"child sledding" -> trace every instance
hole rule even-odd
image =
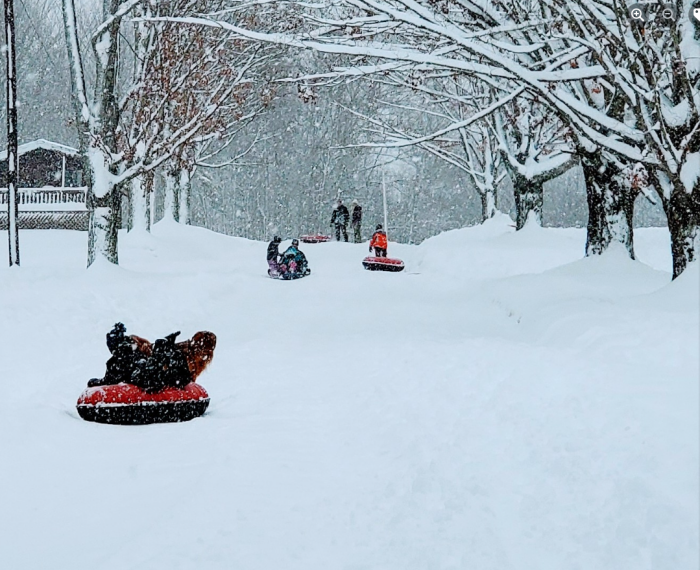
[[[270,277],[279,278],[279,256],[280,258],[279,250],[279,246],[282,240],[279,236],[274,236],[273,239],[268,246],[267,252],[268,274]]]
[[[267,257],[268,265],[268,275],[274,279],[289,280],[298,279],[306,276],[311,273],[306,256],[299,248],[299,240],[293,239],[290,247],[282,254],[278,254],[278,247],[282,240],[276,236],[268,247]]]
[[[118,322],[106,336],[107,346],[112,356],[107,362],[105,376],[100,379],[93,379],[88,382],[88,387],[112,385],[123,383],[132,384],[147,392],[153,393],[168,387],[182,388],[196,379],[211,362],[216,344],[216,337],[213,332],[199,331],[189,340],[175,344],[175,338],[181,333],[177,332],[151,343],[142,337],[134,335],[126,335],[126,327]]]
[[[216,344],[216,337],[212,332],[200,331],[189,340],[177,343],[175,339],[180,333],[174,333],[152,343],[141,337],[126,334],[126,327],[118,322],[107,335],[107,346],[112,356],[107,362],[104,378],[89,380],[87,389],[80,397],[77,407],[79,413],[84,419],[103,423],[136,424],[163,422],[186,421],[203,414],[209,404],[209,398],[205,390],[194,382],[211,361]]]

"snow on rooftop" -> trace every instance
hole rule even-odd
[[[38,149],[42,149],[56,151],[70,155],[77,155],[78,151],[77,149],[55,142],[42,139],[38,139],[18,146],[18,153],[20,156],[27,153]],[[0,160],[6,160],[8,155],[7,150],[0,152]]]

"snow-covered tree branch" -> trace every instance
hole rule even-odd
[[[186,16],[221,6],[214,0],[177,0],[170,2],[159,0],[103,0],[103,20],[91,37],[96,69],[94,95],[89,98],[76,21],[74,0],[63,0],[64,22],[81,148],[88,174],[88,208],[90,212],[88,266],[100,256],[114,263],[118,262],[117,233],[122,192],[118,189],[128,184],[132,189],[132,204],[139,205],[139,211],[131,214],[139,227],[147,226],[148,201],[144,176],[161,167],[178,170],[178,175],[193,163],[194,152],[186,150],[197,141],[209,135],[223,136],[235,121],[250,116],[252,104],[259,109],[261,101],[248,96],[254,83],[252,77],[267,58],[265,47],[223,34],[203,33],[201,27],[189,27],[145,20],[148,15]],[[120,39],[124,34],[126,17],[134,19],[134,71],[129,75],[120,63]],[[186,180],[180,187],[188,188]]]

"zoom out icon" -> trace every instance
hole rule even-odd
[[[674,5],[670,4],[666,4],[661,7],[659,12],[659,16],[663,24],[664,23],[670,23],[675,22],[676,18],[676,10]]]

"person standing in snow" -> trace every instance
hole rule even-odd
[[[371,254],[373,248],[374,249],[376,257],[387,257],[387,253],[388,243],[387,236],[381,224],[376,226],[376,230],[372,237],[369,246],[369,250]]]
[[[362,208],[359,204],[357,200],[353,200],[352,205],[353,205],[352,214],[351,225],[353,229],[355,243],[361,243],[361,230],[362,212]]]
[[[269,266],[268,273],[271,276],[275,276],[279,274],[279,267],[278,260],[280,255],[279,252],[279,246],[281,242],[281,238],[275,235],[273,239],[268,246],[267,253],[267,261]]]
[[[340,241],[341,230],[345,241],[348,242],[347,226],[349,221],[349,212],[346,206],[342,202],[342,200],[338,199],[334,207],[330,225],[335,226],[336,241]]]

